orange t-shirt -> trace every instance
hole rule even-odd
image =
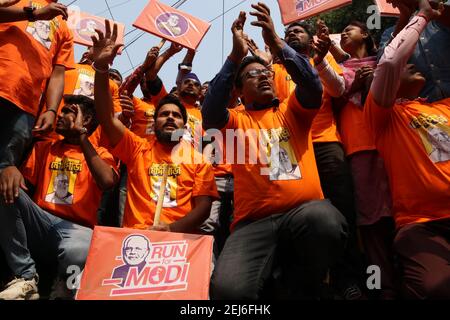
[[[134,133],[140,137],[148,139],[153,139],[155,135],[154,126],[154,112],[160,100],[166,96],[167,92],[163,86],[159,94],[155,96],[152,96],[151,102],[149,103],[137,97],[133,97],[134,110],[134,114],[131,120],[131,126],[130,130]]]
[[[36,117],[39,111],[39,102],[45,82],[50,78],[54,65],[61,65],[68,69],[74,68],[73,37],[64,20],[59,16],[52,20],[31,22],[23,21],[0,23],[0,78],[2,82],[0,86],[0,97],[11,102],[24,111]],[[35,7],[40,9],[53,1],[49,0],[22,0],[13,7],[22,8],[31,4]]]
[[[322,105],[313,122],[311,130],[313,142],[340,142],[340,137],[338,131],[337,132],[336,120],[332,109],[331,96],[324,91],[322,99],[323,99]],[[275,73],[274,83],[279,100],[283,101],[288,98],[295,89],[296,85],[292,80],[283,64],[273,64],[273,70]],[[331,55],[327,55],[326,60],[330,65],[338,74],[342,75],[343,71]],[[314,64],[312,58],[310,61],[313,66]]]
[[[194,208],[194,198],[198,196],[209,196],[217,198],[218,194],[211,165],[205,163],[197,164],[189,164],[184,161],[180,164],[175,164],[172,160],[172,147],[166,147],[155,139],[148,141],[135,135],[127,129],[122,139],[113,150],[114,154],[127,165],[128,174],[127,187],[127,199],[123,224],[124,227],[140,229],[145,229],[152,226],[163,173],[163,164],[170,164],[164,199],[163,208],[161,214],[161,221],[169,224],[186,216]],[[192,145],[181,139],[181,145],[187,150],[191,150],[192,160],[194,156]]]
[[[237,131],[231,130],[240,136],[234,144],[235,159],[231,159],[227,156],[227,162],[234,160],[233,171],[235,182],[235,207],[233,227],[240,221],[246,219],[252,220],[264,218],[273,214],[282,213],[298,206],[307,201],[317,199],[323,199],[312,143],[310,130],[312,121],[318,110],[303,109],[294,94],[277,107],[257,111],[243,110],[229,110],[230,115],[228,123],[222,131],[224,132],[228,129],[242,129]],[[245,144],[245,148],[242,144],[245,133],[249,138]],[[227,144],[231,139],[227,137]]]
[[[398,228],[410,223],[418,223],[440,219],[450,218],[450,98],[430,104],[425,102],[417,101],[410,101],[396,104],[391,108],[384,108],[376,104],[370,92],[365,105],[364,111],[368,126],[373,133],[377,148],[384,159],[393,199],[395,221]]]
[[[65,82],[64,95],[68,94],[71,95],[82,95],[94,99],[94,93],[95,71],[90,64],[76,64],[73,70],[66,71],[65,76]],[[121,112],[121,108],[120,103],[118,85],[113,81],[109,79],[109,85],[112,96],[114,111],[114,113]],[[58,114],[64,104],[64,101],[62,101],[58,111]]]
[[[57,141],[41,141],[35,144],[31,154],[24,165],[22,171],[24,178],[36,187],[36,189],[33,199],[38,206],[47,211],[59,217],[85,226],[92,227],[97,224],[97,209],[100,203],[102,192],[98,187],[90,171],[80,146],[66,144],[61,140]],[[98,148],[94,146],[100,157],[114,169],[115,165],[112,155],[105,148]]]
[[[373,137],[365,121],[363,107],[359,107],[350,101],[342,108],[339,116],[340,120],[339,131],[346,155],[349,156],[357,152],[368,150],[375,150],[376,148]]]

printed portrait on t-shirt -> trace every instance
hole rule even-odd
[[[301,175],[300,168],[293,149],[290,143],[290,135],[288,130],[284,128],[277,129],[265,130],[266,151],[270,164],[270,173],[269,177],[271,181],[296,180],[301,179]]]
[[[74,92],[72,93],[75,95],[81,95],[94,99],[94,77],[85,73],[80,70],[80,71],[75,88]]]
[[[53,20],[48,21],[42,20],[38,20],[33,22],[29,22],[27,26],[26,31],[33,36],[33,38],[49,50],[52,44],[52,43],[56,29],[56,22]]]
[[[177,178],[181,173],[181,167],[177,165],[170,165],[167,180],[165,187],[164,195],[163,208],[172,208],[178,206],[177,201]],[[150,169],[149,176],[150,174],[151,194],[151,199],[157,202],[163,178],[164,170],[164,165],[160,164],[153,164]]]
[[[445,162],[450,160],[450,127],[448,124],[448,119],[442,116],[422,114],[417,117],[415,117],[411,123],[411,127],[417,130],[424,145],[426,151],[433,163],[438,163]]]
[[[45,201],[50,203],[62,205],[71,205],[73,204],[75,184],[78,174],[82,169],[81,161],[67,158],[62,159],[56,158],[50,165],[51,178],[47,190]]]

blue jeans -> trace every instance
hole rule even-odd
[[[36,274],[35,259],[41,261],[58,261],[58,275],[63,279],[67,277],[67,268],[74,265],[83,269],[87,256],[92,235],[91,229],[57,217],[45,211],[35,204],[24,191],[20,190],[19,198],[11,205],[6,204],[0,199],[0,245],[4,253],[8,265],[15,276],[30,279]]]
[[[9,102],[0,98],[0,169],[13,165],[20,166],[24,156],[32,142],[32,131],[35,120],[34,116],[25,112]]]

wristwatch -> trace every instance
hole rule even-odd
[[[82,127],[79,132],[80,136],[88,133],[88,131],[86,127]]]
[[[34,14],[35,8],[31,6],[27,6],[23,8],[23,9],[27,17],[27,20],[31,22],[37,21]]]

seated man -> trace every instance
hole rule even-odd
[[[366,121],[375,139],[376,146],[385,162],[393,200],[393,210],[397,231],[394,241],[394,250],[398,257],[402,270],[402,295],[408,299],[448,299],[450,295],[450,188],[450,98],[428,103],[418,97],[426,82],[424,76],[416,70],[415,66],[407,63],[428,23],[440,16],[441,12],[431,8],[428,0],[419,0],[419,12],[393,40],[386,48],[377,68],[364,109]]]
[[[99,204],[102,191],[112,188],[118,179],[114,166],[113,156],[105,149],[93,147],[88,138],[97,127],[94,105],[92,99],[82,96],[64,96],[65,104],[57,121],[56,132],[65,138],[61,141],[38,141],[20,173],[15,166],[5,168],[0,175],[0,192],[4,198],[0,202],[0,244],[9,266],[16,278],[7,285],[5,290],[0,293],[0,299],[39,299],[37,286],[38,278],[36,271],[35,259],[46,261],[58,260],[58,272],[60,279],[64,279],[69,266],[77,266],[83,268],[88,251],[93,227],[97,221],[96,209]],[[25,179],[36,188],[32,200],[26,193]]]
[[[201,224],[209,215],[212,199],[218,197],[211,165],[204,163],[196,164],[194,159],[197,155],[189,143],[181,139],[187,120],[187,113],[185,107],[177,98],[170,95],[162,99],[157,106],[154,113],[156,138],[149,141],[139,137],[130,131],[117,119],[112,116],[111,110],[112,106],[111,95],[108,89],[108,79],[107,74],[108,66],[114,58],[119,46],[115,44],[117,33],[117,24],[111,33],[110,21],[106,21],[106,34],[99,33],[99,40],[94,38],[94,64],[97,71],[95,81],[95,89],[96,107],[102,129],[107,136],[112,148],[112,153],[127,165],[128,174],[127,189],[127,198],[123,226],[130,228],[148,229],[150,226],[154,229],[177,232],[195,232]],[[160,225],[153,227],[157,201],[162,187],[165,191]],[[178,149],[191,154],[181,162],[173,157]],[[169,167],[166,186],[161,185],[165,165]]]
[[[202,109],[204,128],[227,129],[227,148],[230,147],[228,134],[233,131],[238,138],[244,133],[250,144],[237,154],[246,154],[245,163],[233,164],[233,172],[235,180],[235,208],[231,234],[226,242],[213,274],[210,295],[214,299],[258,299],[263,297],[268,279],[275,267],[282,270],[281,281],[284,292],[288,297],[318,297],[321,284],[329,268],[342,255],[346,238],[346,222],[340,212],[328,201],[324,200],[314,156],[311,135],[311,123],[322,103],[322,87],[317,73],[310,64],[308,57],[298,54],[281,40],[275,32],[269,9],[263,4],[251,5],[257,11],[251,14],[259,18],[252,25],[262,27],[264,40],[272,52],[279,57],[297,85],[295,92],[283,104],[277,99],[274,90],[273,73],[259,57],[243,58],[248,54],[247,37],[243,32],[246,14],[242,11],[233,25],[233,49],[222,69],[210,84]],[[245,106],[245,110],[227,109],[233,86],[233,80]],[[272,174],[281,157],[290,162],[289,174]],[[227,162],[234,160],[227,156]]]

